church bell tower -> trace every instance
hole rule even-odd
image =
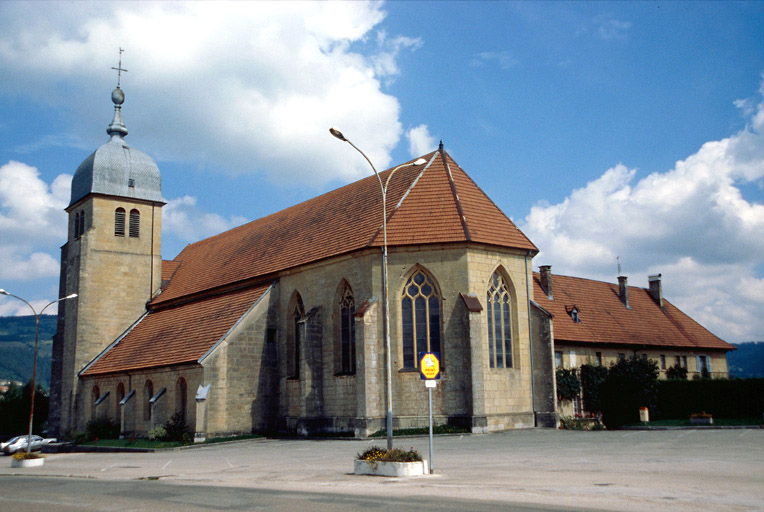
[[[161,209],[163,205],[159,169],[152,158],[130,146],[124,140],[128,132],[122,121],[121,110],[125,97],[118,80],[117,88],[113,91],[114,117],[107,130],[110,139],[81,163],[74,175],[71,187],[71,201],[66,210],[68,214],[68,238],[61,251],[60,297],[78,293],[78,301],[65,301],[59,304],[58,326],[53,345],[49,429],[51,435],[61,436],[70,431],[82,429],[90,418],[88,412],[91,405],[78,376],[79,372],[146,312],[146,303],[161,290]],[[123,71],[120,58],[119,77]]]

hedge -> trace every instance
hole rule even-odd
[[[701,379],[703,380],[680,381],[676,380],[658,381],[658,398],[655,411],[651,411],[651,416],[657,419],[687,419],[691,413],[708,412],[716,418],[761,418],[764,413],[764,379],[743,379],[721,380]]]

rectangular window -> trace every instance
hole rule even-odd
[[[570,363],[569,364],[570,368],[575,368],[577,365],[577,360],[575,351],[571,350],[569,354]]]
[[[643,353],[642,356],[641,355],[643,361],[647,361],[648,359],[648,355]]]
[[[666,368],[666,356],[662,354],[659,356],[660,360],[660,368],[663,370],[667,369]]]
[[[596,352],[596,365],[598,366],[602,366],[602,353],[600,352]]]
[[[563,355],[562,351],[555,351],[555,367],[558,368],[562,368],[563,366]]]
[[[624,361],[625,359],[625,353],[619,353],[618,356],[618,360],[620,361]]]
[[[681,361],[680,356],[676,355],[674,359],[674,366],[679,367],[681,367]]]
[[[687,368],[687,356],[681,356],[682,362],[681,366],[684,368]]]

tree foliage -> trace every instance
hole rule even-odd
[[[22,387],[12,384],[6,392],[0,395],[0,434],[8,436],[20,435],[28,432],[31,395],[31,380]],[[39,434],[46,428],[48,416],[49,398],[47,393],[39,384],[36,388],[35,399],[33,433]]]
[[[687,380],[687,376],[688,372],[687,368],[682,367],[677,365],[667,368],[667,380]]]
[[[608,371],[607,367],[586,364],[581,366],[580,371],[580,376],[583,395],[583,405],[585,410],[593,414],[599,414],[601,410],[600,387],[607,377]]]
[[[570,401],[578,397],[581,390],[581,383],[575,372],[569,369],[557,368],[556,375],[557,398],[561,401]]]
[[[657,403],[659,370],[656,361],[635,357],[622,360],[611,367],[604,381],[600,387],[603,420],[609,428],[639,421],[639,407],[654,409]]]

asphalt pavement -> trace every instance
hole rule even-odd
[[[297,496],[293,504],[308,502],[303,496],[325,496],[327,505],[333,503],[341,510],[366,509],[373,502],[383,509],[392,501],[404,503],[433,504],[432,510],[485,510],[522,507],[549,510],[683,511],[688,510],[764,511],[764,429],[588,432],[529,429],[482,435],[443,436],[434,439],[433,475],[404,478],[392,478],[352,475],[354,456],[372,444],[384,445],[385,440],[295,440],[259,439],[148,453],[84,453],[48,454],[43,468],[11,469],[9,456],[0,462],[0,510],[36,510],[25,506],[22,490],[36,479],[59,482],[65,489],[83,481],[132,483],[157,482],[164,486],[182,486],[206,489],[209,496],[223,488],[261,492],[265,496]],[[395,446],[412,447],[428,458],[428,438],[396,438]],[[291,505],[286,501],[263,508],[289,510]],[[106,501],[97,510],[115,510]],[[46,502],[44,496],[36,497],[38,503]]]

